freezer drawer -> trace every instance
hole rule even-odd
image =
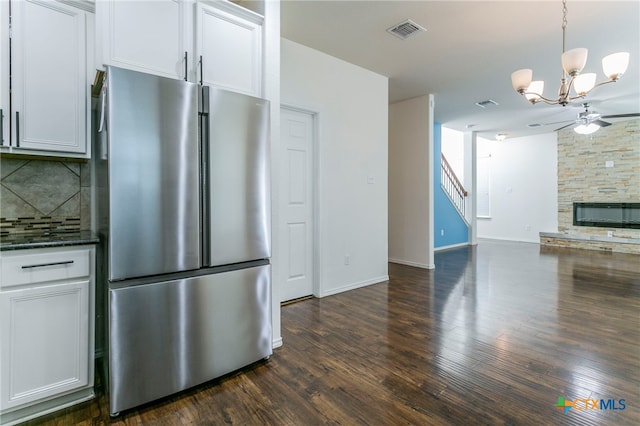
[[[184,279],[109,290],[109,374],[110,410],[113,414],[202,383],[240,368],[269,356],[272,351],[270,265],[256,267]]]
[[[270,258],[270,230],[269,113],[269,101],[262,99],[214,88],[209,88],[208,111],[204,111],[208,125],[208,165],[209,180],[208,185],[210,226],[209,233],[209,267],[266,258]]]

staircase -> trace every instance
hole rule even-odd
[[[442,187],[464,221],[468,224],[465,214],[467,192],[464,188],[446,159],[444,155],[441,155],[441,183]]]

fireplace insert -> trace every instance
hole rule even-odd
[[[573,226],[585,226],[615,228],[627,228],[640,229],[640,203],[618,202],[614,203],[606,202],[573,202]]]

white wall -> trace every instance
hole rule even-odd
[[[433,119],[432,96],[427,95],[391,104],[389,108],[389,261],[424,268],[433,268],[433,163],[432,159],[433,147]]]
[[[557,232],[558,227],[557,214],[557,133],[551,133],[526,137],[507,139],[501,142],[477,138],[477,153],[478,157],[490,154],[490,188],[491,218],[477,218],[477,237],[530,242],[539,242],[539,232]]]
[[[464,133],[442,126],[441,129],[441,152],[445,157],[459,180],[465,185],[465,189],[467,189],[465,177],[465,154]]]
[[[271,152],[279,150],[280,132],[280,23],[280,2],[274,1],[265,2],[264,9],[265,22],[264,24],[265,44],[263,93],[264,97],[270,100],[271,126]],[[282,345],[281,328],[280,294],[276,278],[280,272],[279,266],[281,249],[276,239],[272,237],[272,335],[274,348]],[[277,235],[278,211],[274,206],[278,206],[278,191],[272,177],[272,236]],[[272,163],[272,176],[273,170],[277,165]]]
[[[286,39],[281,39],[281,104],[299,107],[316,112],[318,119],[318,147],[317,152],[318,172],[317,222],[319,238],[317,255],[318,259],[319,296],[326,296],[388,279],[387,202],[387,187],[388,79],[382,76]],[[349,265],[344,265],[347,254],[350,258]]]

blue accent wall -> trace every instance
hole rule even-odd
[[[459,244],[468,243],[468,227],[443,189],[441,183],[441,147],[442,143],[441,138],[441,123],[434,123],[434,153],[433,157],[434,161],[434,234],[434,247],[437,248]],[[444,235],[441,234],[444,230]]]

